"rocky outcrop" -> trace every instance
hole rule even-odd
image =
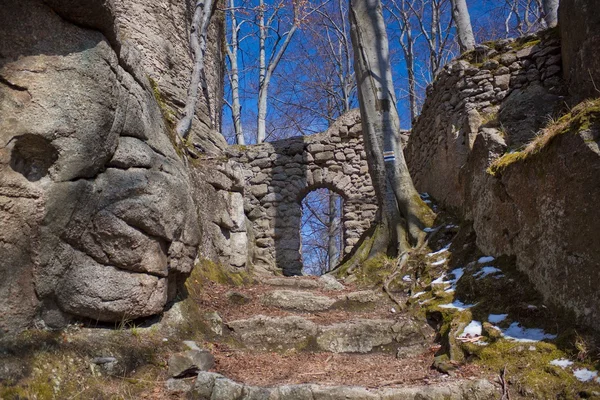
[[[494,48],[482,47],[480,51],[465,54],[462,58],[445,66],[427,92],[427,100],[415,124],[405,152],[413,180],[418,189],[428,193],[446,206],[459,210],[464,210],[464,188],[459,179],[459,171],[468,160],[480,128],[488,127],[500,130],[510,148],[517,148],[533,138],[536,131],[558,112],[564,101],[563,84],[560,77],[561,61],[559,41],[551,32],[542,37],[530,36],[514,41],[499,41],[494,44]]]
[[[0,221],[0,271],[4,277],[0,285],[0,331],[19,330],[39,318],[52,327],[65,324],[70,315],[104,321],[120,321],[159,313],[193,267],[201,237],[190,174],[170,139],[172,122],[183,104],[191,63],[188,47],[191,1],[154,4],[131,0],[77,2],[68,0],[10,1],[4,4],[0,20]],[[217,104],[201,103],[195,124],[194,143],[207,152],[218,152],[225,143],[215,130],[219,126]],[[223,65],[219,40],[211,40],[208,66]],[[221,99],[219,73],[209,78],[209,90],[213,99]],[[211,34],[217,39],[221,28],[217,18]]]
[[[300,274],[302,269],[300,250],[300,238],[301,202],[305,195],[318,188],[328,188],[343,197],[343,222],[344,254],[348,254],[374,220],[377,209],[375,194],[368,171],[358,110],[354,110],[341,117],[325,132],[310,136],[298,137],[252,146],[230,150],[233,159],[243,165],[245,176],[244,209],[250,221],[254,237],[252,264],[260,271],[281,271],[287,275]]]
[[[599,329],[600,296],[595,284],[600,278],[600,243],[596,233],[600,227],[595,210],[600,194],[600,162],[598,112],[597,102],[584,103],[561,118],[561,103],[575,101],[567,97],[561,78],[559,43],[553,32],[547,32],[537,37],[530,37],[511,42],[496,44],[496,50],[488,51],[485,60],[458,60],[448,65],[429,90],[429,96],[412,133],[407,149],[407,159],[418,189],[428,192],[445,206],[456,209],[465,219],[473,222],[478,247],[486,254],[514,256],[519,269],[526,273],[547,302],[569,309],[586,325]]]

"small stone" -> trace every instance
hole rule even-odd
[[[166,381],[166,389],[169,393],[176,394],[187,393],[191,391],[193,387],[193,382],[180,379],[171,378]]]
[[[214,367],[215,364],[213,355],[206,350],[200,349],[202,350],[190,350],[180,353],[173,354],[168,361],[168,371],[169,375],[175,378],[179,378],[188,376],[192,376],[196,374],[200,371],[206,371]]]
[[[335,291],[344,290],[344,285],[339,282],[336,278],[330,275],[322,275],[319,279],[325,289]]]
[[[204,320],[208,325],[210,330],[217,335],[222,335],[223,331],[223,322],[221,317],[220,316],[217,312],[210,312],[204,314]]]
[[[227,299],[231,302],[235,304],[242,305],[249,303],[252,299],[251,296],[248,295],[244,293],[236,291],[228,291],[226,294]]]

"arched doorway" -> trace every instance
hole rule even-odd
[[[337,264],[343,253],[343,238],[342,219],[343,197],[326,187],[319,187],[307,193],[301,200],[302,212],[300,226],[301,245],[300,254],[303,267],[302,272],[306,275],[321,275],[333,269]]]

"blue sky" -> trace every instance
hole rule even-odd
[[[302,73],[301,67],[310,61],[305,56],[311,57],[310,45],[306,44],[308,27],[304,26],[298,31],[279,65],[270,87],[269,112],[266,121],[271,128],[279,126],[276,134],[286,136],[315,133],[326,128],[327,124],[325,120],[312,116],[301,118],[295,115],[300,113],[303,106],[310,107],[315,105],[314,98],[305,98],[301,96],[303,88],[312,82],[310,78]],[[242,101],[242,119],[248,142],[253,143],[252,138],[256,123],[258,72],[256,66],[258,62],[258,39],[252,36],[241,43],[240,68],[243,72],[240,76],[240,85],[244,90]],[[479,42],[504,36],[504,18],[506,14],[502,7],[504,1],[492,0],[467,0],[474,30]],[[392,65],[398,101],[398,110],[403,128],[410,128],[410,122],[407,93],[407,73],[397,39],[397,32],[394,26],[390,24],[388,30],[390,50],[393,55]],[[424,62],[426,58],[422,41],[417,43],[417,48],[422,55],[418,60],[416,67],[420,93],[424,93],[425,85],[432,79]],[[225,105],[223,115],[223,132],[226,137],[233,134],[230,109]],[[291,126],[285,124],[292,115],[301,121]],[[448,58],[456,56],[456,45],[450,47]],[[283,32],[287,29],[285,25],[288,21],[284,18],[281,24]],[[297,107],[284,107],[287,102],[296,103]],[[255,0],[250,0],[248,8],[254,7]],[[304,50],[304,58],[298,55]],[[253,25],[249,23],[245,26],[249,28]]]

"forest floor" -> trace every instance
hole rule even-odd
[[[312,277],[255,277],[245,273],[233,273],[207,262],[197,266],[186,283],[186,294],[159,318],[142,321],[125,321],[112,327],[83,321],[60,331],[30,329],[17,337],[0,341],[0,399],[170,399],[203,398],[195,375],[174,379],[170,370],[173,354],[183,354],[190,339],[214,356],[213,375],[201,375],[210,381],[213,400],[287,398],[291,399],[392,398],[496,398],[509,394],[511,398],[600,398],[600,369],[597,336],[576,325],[569,315],[546,304],[509,257],[492,258],[478,251],[472,229],[447,216],[439,219],[429,247],[412,256],[404,271],[398,271],[397,259],[382,259],[358,269],[353,274],[335,279]],[[384,279],[394,272],[398,277],[389,284],[390,296],[381,291]],[[288,390],[308,390],[306,397],[280,395]],[[217,394],[217,381],[228,390],[229,395]],[[480,392],[472,387],[482,381],[489,382]]]

